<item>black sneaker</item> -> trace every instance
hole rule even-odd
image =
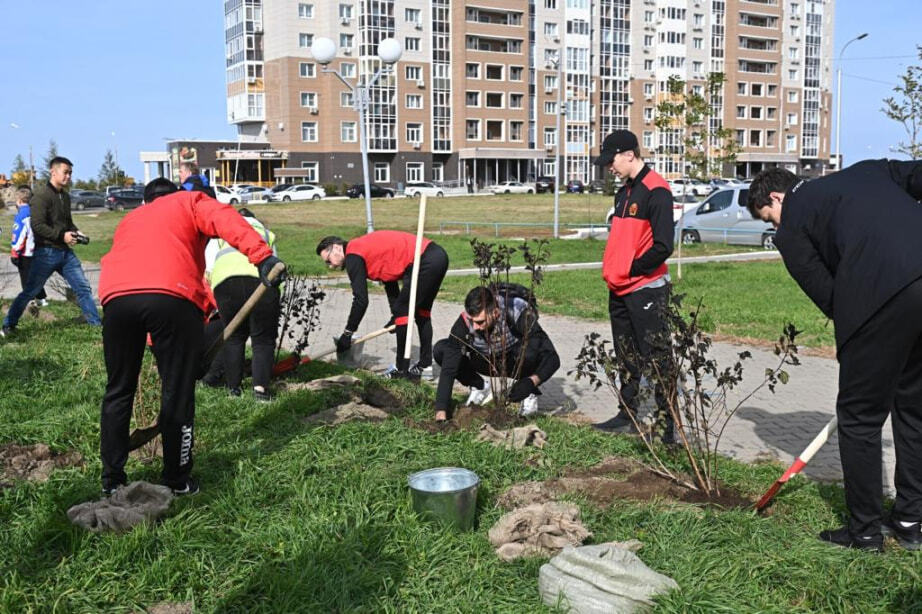
[[[433,380],[433,370],[431,366],[423,367],[418,363],[414,363],[409,369],[408,372],[413,378],[418,379],[422,379]]]
[[[879,552],[883,552],[883,539],[882,535],[857,536],[852,536],[847,527],[843,527],[833,530],[825,530],[819,533],[819,539],[834,545],[842,547]]]
[[[414,382],[420,382],[420,374],[415,372],[411,369],[405,371],[399,370],[394,370],[386,372],[381,376],[387,379],[402,379]]]
[[[113,486],[102,486],[102,494],[107,497],[112,495],[119,488],[125,485],[124,483],[120,484],[117,484]]]
[[[882,522],[881,529],[882,536],[894,538],[903,549],[915,551],[922,548],[922,523],[918,522],[912,523],[909,527],[905,527],[898,521],[891,518],[887,518]]]
[[[2,328],[0,328],[0,337],[9,337],[13,334],[14,330],[14,328],[9,326],[2,326]]]
[[[238,387],[228,388],[228,394],[233,397],[240,397],[242,396],[242,392],[241,388]]]
[[[253,393],[254,398],[257,402],[261,402],[266,403],[271,402],[272,398],[269,392],[264,390],[261,390],[254,388]]]
[[[191,478],[189,478],[184,486],[180,488],[171,487],[172,494],[177,497],[197,494],[199,491],[199,486],[197,482]]]
[[[614,417],[606,421],[591,425],[596,429],[607,433],[618,434],[638,434],[638,430],[627,413],[622,410]]]

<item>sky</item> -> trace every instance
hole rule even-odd
[[[144,178],[139,151],[164,151],[167,138],[235,139],[235,132],[226,122],[222,0],[81,0],[40,0],[30,3],[13,0],[0,0],[5,25],[0,44],[4,92],[0,96],[0,172],[8,173],[18,153],[27,161],[31,145],[37,168],[48,151],[50,139],[57,143],[59,153],[74,161],[76,178],[96,177],[107,149],[117,152],[119,165],[132,177]],[[836,0],[835,55],[839,55],[844,42],[866,31],[870,36],[849,46],[842,62],[843,82],[841,143],[846,165],[865,158],[900,157],[889,149],[907,138],[901,126],[879,111],[908,64],[921,65],[916,47],[922,40],[918,18],[919,0],[878,0],[870,10],[867,0]],[[836,89],[834,71],[832,85],[833,97]],[[831,142],[835,150],[835,126]]]

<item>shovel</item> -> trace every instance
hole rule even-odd
[[[314,356],[306,356],[302,358],[296,355],[291,356],[276,363],[273,368],[273,376],[284,374],[294,370],[299,366],[328,356],[337,352],[335,347]],[[393,331],[397,325],[391,325],[384,328],[367,334],[352,341],[352,347],[360,344],[386,333]]]
[[[225,326],[222,336],[215,340],[205,353],[204,358],[206,364],[212,361],[225,342],[248,316],[254,307],[259,302],[268,287],[261,282],[231,321]],[[129,451],[137,449],[154,439],[160,432],[159,421],[145,427],[136,428],[129,436],[128,447]],[[280,262],[276,264],[268,274],[268,280],[273,281],[285,271],[285,264]]]
[[[780,489],[790,478],[799,473],[815,454],[825,443],[830,435],[836,427],[838,418],[834,417],[824,427],[821,431],[796,459],[795,461],[785,472],[769,489],[756,504],[755,509],[757,512],[764,509]]]

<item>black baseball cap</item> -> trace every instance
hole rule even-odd
[[[593,164],[600,166],[606,166],[610,165],[616,154],[625,151],[638,149],[638,144],[637,137],[631,132],[627,130],[616,130],[608,135],[603,142],[599,156],[593,160]]]

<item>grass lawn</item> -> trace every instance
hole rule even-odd
[[[98,422],[105,380],[99,331],[68,322],[78,311],[70,304],[55,304],[59,322],[22,321],[16,339],[0,341],[0,444],[45,442],[60,452],[74,448],[86,458],[86,466],[53,471],[49,482],[0,487],[0,612],[135,612],[162,601],[194,601],[196,612],[549,612],[537,594],[538,559],[502,564],[492,551],[485,534],[501,515],[495,498],[512,483],[558,476],[567,467],[586,467],[612,454],[646,457],[634,439],[608,436],[546,417],[538,420],[550,440],[543,450],[506,451],[475,440],[475,432],[457,431],[432,435],[397,417],[378,424],[350,423],[335,427],[307,426],[300,419],[344,400],[338,392],[281,394],[275,402],[261,405],[208,389],[199,390],[194,472],[203,484],[200,495],[175,501],[163,522],[122,535],[90,534],[67,523],[66,508],[99,496]],[[660,502],[615,501],[603,510],[577,498],[592,543],[638,538],[645,544],[639,556],[654,569],[675,578],[681,589],[659,599],[657,612],[909,612],[922,608],[918,557],[892,546],[881,556],[824,546],[813,535],[837,524],[844,507],[841,488],[794,479],[777,498],[771,516],[760,517],[747,510],[726,510]],[[442,465],[465,466],[481,476],[477,530],[464,534],[446,532],[421,521],[411,511],[406,476],[413,471]],[[725,462],[723,476],[728,485],[754,498],[780,475],[779,467]],[[409,402],[408,414],[416,420],[429,419],[432,390],[403,384],[394,389]],[[160,464],[129,461],[129,478],[158,481]],[[314,362],[297,375],[306,380],[331,373],[337,368]]]

